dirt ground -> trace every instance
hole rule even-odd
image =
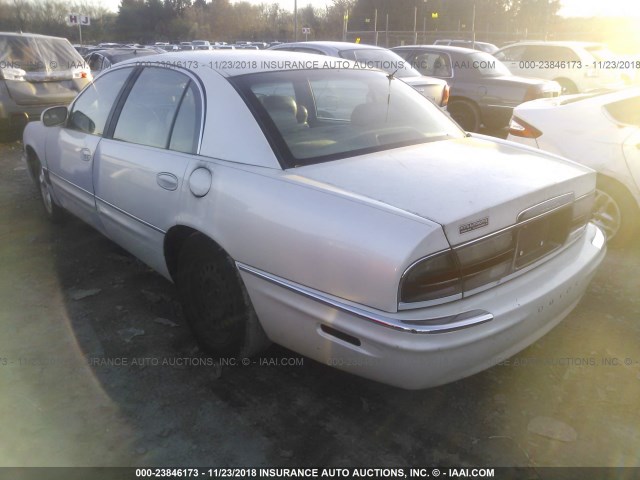
[[[21,144],[0,144],[0,466],[146,466],[329,467],[524,466],[640,466],[640,248],[610,252],[583,300],[571,315],[545,337],[510,360],[487,371],[446,386],[417,392],[404,391],[348,375],[276,346],[252,364],[222,367],[207,363],[184,324],[174,286],[78,220],[70,218],[61,227],[47,224],[35,189],[20,161]]]

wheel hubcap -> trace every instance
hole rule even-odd
[[[42,199],[46,210],[50,215],[53,209],[52,204],[52,200],[45,178],[43,169],[41,167],[39,175],[39,181]]]
[[[622,215],[619,206],[611,196],[602,190],[596,190],[595,202],[592,217],[592,221],[603,230],[606,235],[608,240],[611,241],[616,235],[620,228],[622,220]]]

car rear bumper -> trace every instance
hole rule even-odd
[[[316,292],[310,295],[308,289],[240,264],[238,266],[263,328],[272,341],[323,363],[360,376],[406,389],[421,389],[454,381],[486,369],[512,356],[544,335],[563,319],[578,303],[605,254],[604,236],[596,226],[589,224],[584,235],[553,258],[524,275],[474,296],[448,304],[397,313],[376,311]],[[445,324],[461,318],[470,322],[457,328],[437,330],[393,328],[398,324],[404,325],[408,320],[433,320],[429,325]]]

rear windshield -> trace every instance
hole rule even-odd
[[[463,137],[464,133],[446,114],[403,81],[379,71],[320,69],[250,74],[232,79],[250,107],[286,167],[312,164],[410,145]]]
[[[369,68],[375,68],[387,71],[388,73],[392,73],[399,78],[416,77],[423,76],[416,70],[410,64],[395,53],[385,49],[364,49],[358,49],[344,50],[340,51],[340,57],[347,59],[363,64]]]
[[[62,38],[21,36],[6,36],[0,35],[0,69],[16,69],[23,70],[28,73],[44,73],[50,75],[75,70],[82,66],[83,60],[67,40]]]
[[[601,61],[613,58],[614,54],[604,45],[595,45],[597,46],[584,47],[597,61]]]

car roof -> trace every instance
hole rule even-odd
[[[470,43],[474,43],[474,41],[473,40],[463,39],[437,39],[436,42],[457,42]],[[476,39],[475,43],[477,44],[490,45],[494,45],[494,44],[487,42],[477,41]]]
[[[505,46],[501,48],[501,50],[510,47],[524,45],[556,46],[577,47],[594,47],[596,46],[601,47],[606,45],[599,42],[569,41],[520,41]]]
[[[333,61],[325,56],[308,53],[271,50],[247,49],[237,49],[233,50],[226,49],[222,50],[192,50],[175,53],[168,52],[145,57],[144,62],[146,66],[156,63],[160,65],[181,67],[198,74],[209,69],[217,72],[225,77],[233,77],[253,73],[298,69],[306,69],[321,68],[324,63]],[[139,61],[134,58],[123,61],[118,65],[125,65]],[[353,61],[341,59],[341,62],[349,62],[349,64],[356,65]]]
[[[57,39],[68,40],[66,39],[67,38],[48,35],[37,34],[33,33],[11,32],[0,32],[0,36],[24,37],[36,38],[53,39]]]
[[[113,48],[109,49],[94,50],[87,55],[91,55],[95,53],[98,53],[109,59],[114,59],[112,58],[128,55],[132,55],[134,56],[144,54],[155,54],[159,53],[156,50],[148,48]]]
[[[454,53],[466,54],[487,53],[476,50],[470,48],[453,46],[443,45],[411,45],[409,46],[403,46],[395,47],[391,49],[392,51],[399,50],[408,50],[415,49],[413,50],[427,49],[435,51],[449,52]]]
[[[366,44],[348,42],[334,41],[303,41],[299,42],[294,42],[282,43],[272,46],[277,48],[286,47],[319,47],[329,49],[333,49],[337,51],[359,49],[379,49],[383,50],[384,48],[379,46]]]

